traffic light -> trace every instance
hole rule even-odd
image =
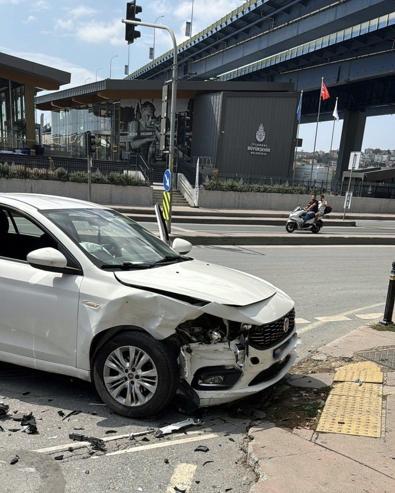
[[[136,0],[132,0],[134,1],[127,2],[126,11],[126,20],[142,21],[140,19],[135,17],[142,12],[142,7],[137,5],[136,4]],[[129,44],[133,43],[135,39],[141,38],[141,33],[136,30],[136,25],[126,24],[125,39]]]
[[[96,151],[97,146],[96,137],[95,135],[88,131],[87,133],[86,131],[86,150],[88,155],[94,155]]]

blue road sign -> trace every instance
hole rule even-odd
[[[166,169],[164,173],[163,180],[163,185],[164,189],[166,192],[170,192],[171,188],[171,181],[172,181],[171,177],[171,173],[169,169]]]

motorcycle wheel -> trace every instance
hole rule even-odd
[[[317,224],[314,224],[312,227],[312,233],[317,234],[318,234],[321,228],[321,226]]]
[[[295,231],[296,227],[296,223],[292,222],[288,222],[286,225],[286,231],[289,233],[293,233]]]

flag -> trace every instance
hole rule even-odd
[[[330,98],[330,95],[327,87],[322,78],[321,88],[320,97],[323,101],[324,101]]]
[[[303,91],[303,89],[300,94],[299,100],[296,112],[296,118],[298,123],[300,123],[301,119],[302,109]]]
[[[335,120],[339,120],[338,107],[338,98],[336,98],[336,101],[335,106],[333,112],[333,117]]]

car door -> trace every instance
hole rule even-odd
[[[17,210],[4,208],[0,207],[0,355],[5,360],[23,364],[26,357],[60,365],[76,366],[76,342],[79,295],[82,276],[76,271],[77,275],[49,272],[32,267],[26,260],[26,255],[36,249],[50,246],[57,248],[67,255],[62,245],[34,219]],[[8,219],[9,224],[7,232],[4,220],[4,214]],[[1,230],[1,217],[3,217],[3,226]],[[72,256],[67,260],[73,262]]]

